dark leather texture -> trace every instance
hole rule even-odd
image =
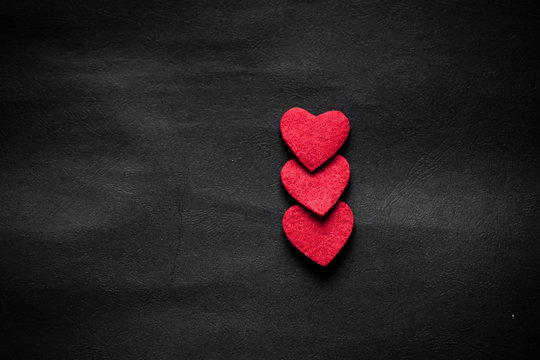
[[[532,1],[476,1],[258,1],[7,1],[2,4],[1,18],[0,265],[0,359],[538,359],[540,337],[539,136],[538,6]],[[295,202],[280,184],[280,169],[291,157],[278,129],[282,113],[297,105],[315,114],[338,109],[349,117],[352,131],[340,152],[350,163],[351,181],[342,198],[353,209],[355,224],[349,243],[327,268],[318,267],[292,246],[283,234],[282,216]]]

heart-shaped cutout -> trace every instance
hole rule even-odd
[[[330,208],[336,203],[346,187],[348,183],[350,175],[350,170],[349,165],[346,159],[339,154],[310,174],[296,159],[292,159],[285,164],[281,171],[281,180],[288,193],[310,210],[321,216],[327,213]]]
[[[352,211],[348,205],[343,202],[338,202],[334,208],[324,217],[320,217],[299,205],[295,205],[289,208],[285,213],[283,219],[283,228],[286,235],[293,245],[308,257],[320,265],[325,266],[330,263],[342,248],[347,241],[352,231],[354,219]]]
[[[341,111],[331,111],[315,116],[303,109],[299,108],[292,108],[283,115],[280,126],[281,132],[284,140],[299,160],[309,171],[313,171],[335,154],[338,149],[342,146],[348,135],[350,127],[347,117]]]

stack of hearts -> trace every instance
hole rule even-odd
[[[349,205],[338,200],[349,182],[350,170],[347,160],[336,153],[347,138],[350,126],[347,117],[339,111],[332,111],[316,116],[301,108],[292,108],[283,115],[280,126],[283,138],[296,157],[285,164],[281,171],[281,180],[287,192],[301,204],[290,207],[285,213],[283,219],[283,230],[292,244],[308,257],[320,265],[325,266],[330,263],[347,241],[353,229],[353,215]]]

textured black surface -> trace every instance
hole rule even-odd
[[[327,2],[202,2],[14,1],[2,4],[1,18],[0,271],[0,347],[2,359],[168,359],[190,358],[505,359],[537,358],[540,335],[540,275],[538,130],[539,100],[537,9],[525,2],[469,1],[366,1],[350,4]],[[280,115],[295,105],[316,113],[338,108],[351,119],[351,135],[341,152],[351,164],[351,183],[343,198],[355,213],[355,228],[349,243],[327,269],[314,266],[286,241],[280,224],[283,213],[294,201],[283,191],[278,174],[290,156],[279,135]]]

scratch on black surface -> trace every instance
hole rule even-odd
[[[187,167],[185,176],[183,189],[182,193],[179,198],[178,203],[179,227],[178,240],[175,245],[175,254],[173,259],[171,272],[170,275],[170,285],[173,286],[177,267],[177,261],[179,254],[180,246],[182,237],[183,225],[183,217],[182,213],[183,211],[183,207],[182,202],[185,196],[189,182],[189,171],[190,173],[189,167]]]

